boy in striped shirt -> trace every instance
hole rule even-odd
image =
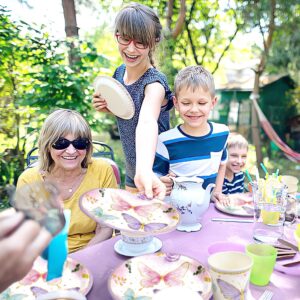
[[[226,147],[229,130],[226,125],[216,123],[208,121],[209,114],[217,103],[213,77],[208,71],[201,66],[191,66],[183,69],[176,76],[174,85],[175,95],[173,99],[175,107],[184,123],[159,135],[153,169],[155,173],[159,176],[161,181],[166,185],[167,195],[170,195],[172,188],[172,181],[169,176],[199,177],[203,179],[203,188],[206,189],[207,185],[214,182],[216,185],[212,194],[211,200],[222,200],[218,197],[222,196],[222,186],[224,179],[227,157],[227,151]]]
[[[223,184],[222,193],[227,195],[229,194],[244,193],[244,180],[245,176],[242,170],[246,164],[248,149],[248,143],[246,139],[241,135],[236,133],[232,133],[229,135],[227,147],[228,153],[228,158],[226,166],[225,176]]]

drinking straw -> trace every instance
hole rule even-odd
[[[250,183],[252,183],[252,179],[250,175],[248,170],[245,171],[245,172],[248,179]]]
[[[259,168],[255,167],[255,174],[257,183],[258,185],[259,179],[259,174],[258,169]]]
[[[268,175],[268,172],[266,168],[263,163],[260,163],[261,166],[263,170],[264,171],[266,176]]]

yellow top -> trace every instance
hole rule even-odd
[[[85,214],[81,210],[79,206],[79,199],[81,195],[90,190],[97,188],[117,188],[116,179],[111,165],[107,162],[101,159],[93,159],[91,164],[88,165],[87,171],[80,185],[70,198],[64,201],[64,208],[71,210],[71,218],[68,236],[68,244],[69,252],[77,251],[87,245],[90,240],[95,236],[96,222],[91,219]],[[44,180],[41,173],[38,169],[38,167],[34,167],[26,170],[21,174],[18,180],[17,187],[18,188],[26,184],[38,181],[42,181]]]

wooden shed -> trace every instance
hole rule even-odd
[[[228,124],[231,129],[239,132],[249,139],[251,139],[251,104],[250,95],[252,91],[254,83],[254,76],[246,78],[242,76],[236,76],[236,79],[222,85],[217,85],[216,89],[219,100],[214,112],[211,117],[215,121]],[[289,130],[288,125],[291,113],[295,108],[291,106],[291,93],[295,86],[295,84],[289,75],[270,75],[268,76],[262,76],[260,83],[260,95],[259,104],[262,110],[272,125],[274,129],[284,141]]]

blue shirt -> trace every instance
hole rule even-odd
[[[172,94],[167,82],[166,76],[154,68],[149,68],[137,81],[127,86],[124,82],[124,76],[126,68],[124,64],[117,68],[113,76],[117,80],[125,87],[131,96],[135,107],[135,112],[133,118],[127,120],[117,117],[117,122],[120,135],[120,138],[125,156],[126,168],[126,175],[133,180],[135,174],[136,164],[136,141],[135,134],[140,112],[143,102],[145,96],[144,92],[147,85],[158,81],[165,89],[165,98],[168,102],[165,106],[161,107],[161,111],[158,120],[158,134],[169,129],[169,111],[173,106]]]
[[[223,183],[222,192],[224,194],[228,194],[243,193],[244,189],[244,181],[245,177],[243,172],[238,172],[240,173],[234,173],[234,176],[231,182],[229,180],[225,178]]]
[[[176,174],[176,176],[192,177],[196,176],[204,179],[203,187],[206,188],[209,183],[214,183],[217,177],[220,164],[225,164],[227,160],[227,150],[226,148],[229,131],[228,127],[225,125],[212,122],[208,122],[210,127],[210,131],[207,135],[199,137],[190,136],[184,133],[179,126],[163,133],[159,135],[153,171],[160,176],[167,175],[170,171]]]

